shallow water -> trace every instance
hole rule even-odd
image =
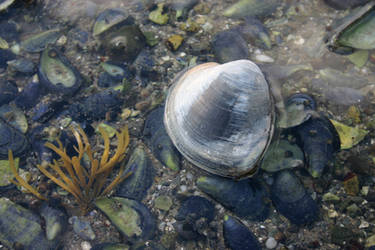
[[[52,1],[46,0],[17,3],[4,12],[0,12],[0,37],[7,41],[10,50],[17,54],[14,58],[26,58],[39,66],[40,53],[27,52],[16,47],[35,33],[59,28],[62,32],[54,42],[82,76],[83,82],[78,92],[61,98],[61,93],[44,93],[37,103],[54,101],[58,104],[42,119],[33,119],[35,114],[32,108],[24,110],[28,126],[27,137],[39,125],[47,124],[50,130],[44,132],[44,136],[54,138],[66,121],[58,115],[73,104],[80,102],[90,95],[104,91],[108,86],[102,86],[99,77],[103,71],[102,62],[117,61],[129,67],[134,77],[128,82],[119,84],[126,90],[121,92],[119,103],[103,111],[95,107],[85,116],[65,115],[82,123],[86,122],[95,128],[104,122],[117,129],[128,123],[131,140],[129,152],[139,144],[146,145],[146,152],[152,160],[155,171],[153,183],[142,201],[156,217],[155,239],[149,241],[163,245],[166,249],[228,249],[224,241],[222,227],[224,215],[232,213],[197,188],[196,181],[199,176],[206,174],[183,158],[179,171],[169,169],[156,159],[142,134],[144,122],[150,111],[164,102],[167,92],[178,72],[197,63],[219,61],[209,43],[216,33],[230,29],[242,23],[241,19],[229,18],[223,15],[224,11],[236,1],[202,0],[186,14],[189,19],[198,28],[188,31],[183,26],[188,20],[176,21],[173,17],[175,13],[169,4],[174,1],[116,1],[82,0]],[[269,78],[277,107],[282,109],[283,100],[296,93],[305,93],[313,97],[317,104],[317,111],[327,118],[352,127],[352,133],[341,138],[341,148],[319,178],[313,178],[309,172],[307,164],[299,164],[292,171],[299,177],[307,191],[319,205],[319,217],[310,225],[293,225],[272,206],[267,220],[260,221],[241,220],[254,234],[265,250],[267,239],[274,238],[277,243],[276,249],[364,249],[367,239],[374,235],[374,169],[375,159],[373,134],[375,126],[375,73],[375,50],[363,51],[364,65],[356,66],[350,56],[335,54],[327,49],[324,38],[332,29],[332,23],[351,11],[338,11],[329,7],[321,0],[284,0],[272,14],[259,18],[270,34],[271,49],[267,49],[247,39],[248,58],[261,66]],[[95,20],[102,11],[109,8],[117,8],[132,15],[141,31],[151,37],[143,47],[137,59],[110,51],[92,33]],[[184,198],[193,195],[204,196],[215,203],[215,219],[205,230],[205,235],[196,241],[177,238],[175,225],[177,212]],[[74,199],[49,183],[35,167],[39,160],[31,149],[22,156],[20,166],[32,174],[31,182],[38,182],[41,178],[49,190],[44,192],[62,200],[69,217],[78,214]],[[89,220],[96,235],[95,239],[88,242],[90,246],[105,242],[126,242],[115,227],[97,208],[84,217]],[[31,74],[19,73],[6,66],[0,68],[0,78],[13,80],[20,93],[35,78],[36,70]],[[20,192],[14,188],[1,192],[2,196],[31,207],[39,202],[33,195]],[[78,236],[70,224],[62,237],[62,249],[82,249],[82,242],[87,242]],[[149,13],[156,10],[156,3],[166,3],[164,11],[171,19],[165,24],[157,24],[149,20]],[[157,207],[154,200],[161,196],[168,196],[173,203],[166,211]],[[274,180],[274,176],[261,169],[255,177],[270,185]],[[184,40],[176,50],[171,49],[171,35],[180,35]],[[101,151],[102,140],[94,133],[90,139],[96,150]],[[276,129],[275,139],[286,138],[295,141],[284,130]],[[6,23],[15,23],[14,34],[2,29]],[[329,200],[327,194],[336,196],[339,200]],[[363,136],[358,135],[360,129]]]

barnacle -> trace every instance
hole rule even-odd
[[[123,161],[127,147],[129,143],[129,135],[127,127],[122,128],[120,132],[116,131],[116,136],[118,141],[115,153],[110,158],[110,140],[108,134],[103,128],[98,127],[104,141],[104,150],[101,156],[100,160],[94,158],[94,153],[91,148],[88,138],[84,131],[78,125],[76,128],[72,127],[71,130],[77,142],[78,147],[74,146],[74,150],[79,154],[71,157],[67,153],[60,140],[56,140],[58,146],[48,142],[44,145],[59,155],[60,159],[54,161],[46,166],[42,165],[37,165],[39,170],[56,184],[74,196],[82,212],[86,213],[96,198],[106,195],[118,184],[129,176],[131,172],[124,173],[125,164],[122,164],[118,173],[112,182],[106,186],[107,179],[111,173],[116,164]],[[13,183],[22,186],[41,199],[45,199],[39,192],[20,177],[17,172],[13,163],[13,156],[11,151],[9,151],[9,157],[10,165],[17,181],[13,181]],[[83,157],[87,157],[89,164],[83,164]]]

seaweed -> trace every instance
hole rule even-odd
[[[74,148],[78,155],[70,157],[60,140],[56,140],[58,147],[48,141],[45,145],[56,153],[61,158],[50,163],[43,164],[38,164],[37,167],[41,172],[56,184],[74,196],[83,214],[89,211],[94,202],[98,197],[102,197],[106,195],[118,184],[132,174],[130,170],[124,175],[125,164],[122,164],[119,171],[116,176],[109,185],[105,185],[109,176],[112,172],[113,168],[125,158],[125,152],[129,143],[129,135],[127,127],[122,128],[120,132],[116,131],[117,143],[117,147],[115,153],[110,158],[110,139],[108,134],[103,128],[99,127],[99,131],[104,141],[104,150],[101,156],[100,160],[96,159],[92,150],[87,136],[80,126],[70,128],[78,144]],[[10,180],[15,184],[25,188],[40,199],[46,200],[47,198],[40,194],[36,189],[26,182],[23,178],[19,176],[14,164],[12,151],[8,150],[8,155],[10,166],[14,174],[16,180]],[[84,164],[84,157],[88,159],[89,164]]]

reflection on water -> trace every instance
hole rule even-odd
[[[375,246],[374,221],[374,173],[375,155],[373,136],[375,125],[375,2],[365,0],[336,1],[332,0],[254,0],[228,1],[206,0],[118,1],[114,0],[18,1],[0,0],[0,193],[0,226],[0,242],[4,248],[47,249],[61,247],[65,249],[102,249],[115,243],[122,249],[146,246],[157,249],[245,249],[250,245],[256,248],[281,249],[361,249]],[[187,148],[183,140],[170,139],[163,125],[163,110],[151,111],[164,105],[171,84],[187,78],[183,74],[188,67],[207,62],[225,63],[240,59],[249,59],[259,65],[267,80],[275,108],[265,115],[276,118],[275,127],[265,128],[267,136],[274,135],[263,162],[250,168],[259,171],[248,181],[237,181],[211,175],[190,163],[188,159],[200,164],[209,161],[215,149],[197,152],[198,145]],[[113,156],[117,144],[104,137],[104,144],[110,151],[103,150],[97,127],[103,127],[111,137],[127,123],[132,141],[124,163],[131,157],[127,174],[132,173],[112,195],[134,199],[109,198],[100,209],[91,204],[91,212],[68,222],[65,217],[80,216],[75,200],[36,168],[37,163],[45,167],[57,160],[53,171],[66,173],[72,179],[58,179],[64,184],[74,184],[88,194],[99,191],[78,184],[90,179],[88,168]],[[209,79],[205,74],[197,74],[196,86],[187,88],[182,96],[194,104],[195,112],[178,113],[184,125],[174,129],[188,141],[197,141],[205,146],[215,145],[225,140],[224,136],[215,136],[215,143],[199,139],[201,130],[193,128],[205,123],[205,131],[239,135],[241,111],[231,109],[239,100],[236,93],[245,91],[239,86],[230,88],[223,74],[212,80],[222,82],[222,88],[207,93],[203,88]],[[9,182],[9,176],[13,175],[8,162],[8,149],[20,160],[14,161],[21,176],[49,200],[49,205]],[[78,123],[87,135],[86,145],[92,145],[92,157],[85,155],[68,127]],[[70,157],[60,159],[43,144],[57,140]],[[236,161],[228,168],[235,173],[218,175],[236,176]],[[261,218],[250,212],[259,207],[263,210]],[[198,88],[204,93],[198,98],[190,92]],[[105,186],[105,177],[93,186]],[[258,104],[249,99],[249,110]],[[173,147],[175,141],[185,158]],[[24,231],[23,227],[32,228],[30,236]],[[223,105],[215,96],[223,98],[228,105]],[[177,115],[172,107],[168,107],[172,116]],[[211,116],[187,116],[198,113]],[[236,69],[230,75],[236,80]],[[225,168],[225,159],[218,166]],[[184,126],[192,128],[188,134]],[[230,147],[224,154],[232,154]],[[142,154],[134,148],[143,148]]]

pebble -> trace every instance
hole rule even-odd
[[[274,59],[266,55],[262,54],[259,54],[255,56],[255,60],[259,62],[272,63],[274,62]]]
[[[276,248],[277,244],[277,241],[274,239],[276,238],[270,237],[266,240],[266,243],[265,244],[267,249],[272,249]]]
[[[184,193],[185,192],[187,191],[187,186],[185,185],[181,185],[180,188],[180,192]]]
[[[91,245],[88,241],[85,241],[81,242],[81,249],[84,250],[89,250],[93,247]]]
[[[333,210],[334,209],[329,209],[328,212],[328,217],[330,218],[334,218],[338,217],[338,215],[337,211]]]
[[[359,226],[360,229],[364,228],[368,228],[370,226],[369,222],[362,220],[360,225]]]

